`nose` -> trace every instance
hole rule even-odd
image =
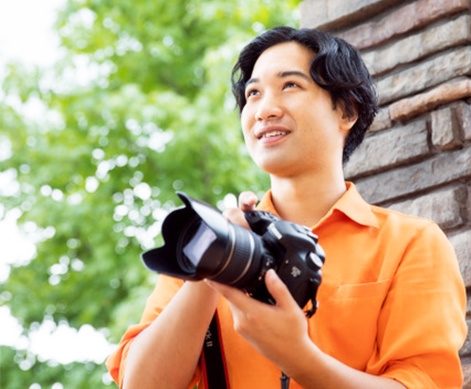
[[[270,93],[266,93],[260,100],[255,114],[256,115],[255,119],[260,121],[267,120],[279,119],[283,115],[283,111],[281,103],[277,97]]]

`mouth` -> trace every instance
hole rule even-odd
[[[265,133],[259,138],[270,138],[274,137],[283,136],[289,134],[289,131],[273,131]]]
[[[267,127],[267,129],[260,131],[259,132],[256,136],[259,140],[266,139],[270,139],[283,137],[291,133],[289,132],[291,131],[287,130],[278,128],[274,129],[268,129]]]

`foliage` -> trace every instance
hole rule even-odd
[[[64,365],[50,362],[42,363],[33,355],[29,355],[23,351],[16,351],[8,347],[0,346],[0,366],[2,366],[2,373],[1,378],[2,388],[29,388],[33,383],[37,383],[44,387],[52,387],[59,379],[64,388],[88,389],[91,387],[104,387],[110,381],[106,379],[106,368],[102,365],[97,365],[92,362],[82,363],[76,362]]]
[[[39,236],[35,258],[26,264],[12,266],[9,278],[0,285],[0,304],[7,304],[27,333],[46,318],[78,328],[84,324],[108,330],[110,342],[117,342],[127,326],[138,321],[146,299],[155,281],[155,276],[146,271],[138,257],[142,251],[159,243],[161,221],[178,202],[174,192],[179,189],[216,206],[227,194],[249,189],[259,192],[267,189],[267,177],[254,168],[244,148],[234,101],[230,93],[230,71],[240,48],[263,29],[283,24],[296,25],[294,10],[300,1],[211,0],[139,1],[69,0],[59,16],[57,25],[65,55],[52,69],[32,69],[16,64],[10,66],[0,94],[0,142],[11,151],[0,163],[0,170],[14,176],[16,184],[0,195],[0,214],[15,209],[21,212],[20,222],[24,229]],[[2,388],[28,387],[34,382],[47,386],[60,381],[65,388],[102,387],[103,366],[79,363],[53,366],[47,362],[35,360],[25,371],[19,371],[18,364],[24,351],[1,347]],[[40,118],[32,118],[27,108],[40,107]]]

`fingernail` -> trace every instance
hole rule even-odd
[[[253,202],[257,202],[258,200],[256,195],[252,192],[244,192],[241,194],[241,198],[242,202],[248,203]]]
[[[272,279],[277,276],[276,275],[276,274],[274,269],[269,269],[266,274],[266,276]]]

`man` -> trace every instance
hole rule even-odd
[[[233,88],[240,110],[244,138],[251,156],[257,165],[271,175],[271,189],[256,208],[275,213],[283,219],[311,227],[326,253],[323,280],[318,292],[319,310],[308,320],[274,271],[267,272],[264,282],[277,304],[272,306],[253,299],[239,290],[212,282],[184,282],[161,276],[148,302],[140,325],[132,326],[124,336],[118,349],[107,361],[111,374],[125,388],[190,388],[201,380],[199,361],[206,331],[216,308],[220,319],[224,355],[231,388],[278,388],[280,371],[291,377],[291,388],[461,388],[462,380],[458,351],[465,338],[465,291],[453,251],[444,235],[434,223],[372,206],[363,201],[351,183],[344,183],[342,164],[361,141],[376,112],[376,102],[370,77],[357,51],[345,42],[318,31],[280,27],[262,34],[242,51],[233,73]],[[257,200],[252,193],[242,193],[239,208],[224,212],[227,218],[248,228],[242,212],[253,209]]]

